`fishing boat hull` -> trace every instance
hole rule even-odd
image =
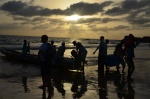
[[[1,48],[0,51],[4,56],[5,54],[5,57],[11,60],[18,61],[18,62],[22,62],[23,64],[24,61],[22,57],[22,53],[14,50],[5,48]],[[65,57],[64,57],[60,65],[67,69],[76,69],[76,66],[74,64],[74,59],[73,58]],[[26,60],[28,64],[35,64],[39,66],[39,60],[38,55],[32,54],[27,54],[27,60]],[[54,62],[53,64],[55,65],[57,63]]]

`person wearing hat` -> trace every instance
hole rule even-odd
[[[87,51],[85,47],[79,42],[74,41],[72,42],[74,46],[76,46],[77,53],[80,55],[81,55],[81,62],[83,62],[83,64],[81,68],[84,72],[84,64],[86,63],[85,59],[87,54]]]
[[[98,59],[98,71],[102,70],[103,72],[104,70],[104,64],[107,53],[107,45],[104,40],[104,36],[102,36],[100,37],[100,41],[99,45],[93,53],[94,55],[95,53],[99,48]]]

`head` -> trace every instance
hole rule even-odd
[[[54,43],[53,39],[51,42],[52,46]]]
[[[48,41],[48,36],[46,35],[42,35],[41,38],[41,42],[44,43]]]
[[[124,40],[122,40],[121,39],[120,44],[124,44]]]
[[[134,38],[135,38],[133,34],[129,34],[129,38],[132,40],[134,40]]]
[[[126,37],[125,35],[123,40],[126,40],[130,37],[126,35]]]
[[[63,41],[61,45],[64,46],[65,46],[65,43]]]
[[[72,49],[71,54],[74,58],[77,57],[77,53],[74,49],[73,51]]]
[[[74,46],[76,45],[76,41],[74,41],[72,42]]]
[[[24,44],[27,44],[27,42],[28,41],[24,40]]]
[[[109,40],[107,39],[105,41],[107,45],[109,42]]]
[[[100,41],[104,41],[104,36],[101,36],[100,39]]]

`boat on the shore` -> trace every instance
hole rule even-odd
[[[18,51],[6,48],[0,48],[0,52],[4,55],[5,55],[5,56],[7,59],[19,62],[23,63],[22,53]],[[76,66],[74,64],[74,58],[66,57],[64,57],[62,61],[61,67],[62,66],[67,69],[76,69]],[[32,54],[27,54],[27,63],[30,64],[34,64],[38,66],[39,66],[39,60],[38,55]]]
[[[23,62],[22,53],[18,51],[6,48],[1,48],[0,51],[2,54],[6,56],[6,58],[11,59],[9,60],[14,60],[19,62]],[[27,58],[28,56],[27,61],[29,63],[31,63],[35,64],[39,63],[39,60],[37,55],[31,54],[27,54]]]

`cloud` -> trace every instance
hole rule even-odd
[[[140,19],[137,18],[135,19],[128,20],[129,23],[138,25],[143,24],[149,23],[150,22],[150,18],[146,19],[147,18],[138,18]]]
[[[102,21],[102,23],[106,23],[114,21],[120,21],[120,19],[116,18],[103,18]]]
[[[90,15],[98,13],[104,10],[103,9],[103,8],[110,5],[112,3],[111,1],[107,1],[100,4],[98,3],[91,3],[81,2],[73,4],[66,9],[65,10],[57,9],[50,9],[39,6],[35,6],[31,5],[34,0],[32,0],[28,3],[20,1],[10,1],[6,3],[3,4],[0,8],[2,10],[8,12],[13,15],[17,15],[29,17],[34,16],[42,16],[59,15],[71,15],[75,13],[81,15]]]
[[[100,4],[98,3],[92,3],[80,2],[72,5],[67,9],[65,11],[71,14],[87,15],[91,15],[99,13],[97,12],[102,12],[104,7],[105,7],[111,4],[113,2],[109,1],[107,1]]]
[[[129,26],[124,25],[120,25],[118,26],[117,26],[113,28],[110,29],[112,30],[120,30],[129,29]]]
[[[11,23],[9,24],[0,24],[0,30],[4,30],[13,29],[11,30],[18,29],[22,28],[24,27],[17,23]]]
[[[94,23],[101,23],[101,18],[82,18],[78,20],[77,23],[81,23],[79,24],[84,23],[91,23],[89,24]]]
[[[140,0],[142,1],[134,0],[126,0],[122,2],[121,1],[120,5],[119,5],[107,10],[105,13],[107,15],[115,16],[119,15],[128,14],[132,12],[136,11],[142,8],[149,7],[150,7],[150,0]]]
[[[0,13],[3,14],[6,12],[10,14],[9,15],[8,17],[12,17],[15,23],[9,24],[0,24],[0,29],[4,30],[5,29],[14,29],[25,27],[30,27],[30,29],[37,30],[37,29],[45,31],[45,30],[50,31],[60,31],[60,33],[63,29],[67,31],[67,28],[69,32],[70,33],[78,33],[81,31],[86,31],[82,29],[88,29],[89,31],[91,30],[97,32],[101,31],[103,32],[116,31],[131,30],[146,29],[150,27],[150,0],[140,0],[142,1],[136,0],[126,0],[118,2],[107,1],[100,3],[93,3],[81,2],[75,3],[69,6],[65,9],[51,9],[40,6],[36,6],[32,4],[36,1],[34,0],[29,0],[29,2],[15,1],[9,1],[5,3],[0,6]],[[64,20],[64,16],[68,16],[73,14],[86,15],[92,16],[87,18],[83,17],[76,21]],[[115,26],[120,23],[119,22],[123,23],[121,22],[124,21],[126,25],[121,25]],[[114,24],[115,27],[110,26],[110,24]],[[106,23],[112,22],[114,23],[112,23],[108,24]],[[102,17],[101,13],[104,13]],[[84,27],[78,27],[79,25]],[[102,27],[99,26],[104,26]]]
[[[30,4],[32,4],[36,1],[34,0],[30,0],[29,3]]]
[[[104,27],[99,27],[99,28],[94,26],[88,27],[91,28],[92,31],[99,31],[106,32],[113,31],[126,30],[124,29],[129,30],[130,28],[130,26],[122,25],[121,25],[114,27],[110,28],[106,26]]]
[[[126,20],[129,24],[133,25],[137,25],[144,26],[144,24],[146,24],[150,23],[150,0],[126,0],[122,2],[119,5],[115,6],[110,9],[109,9],[104,12],[106,14],[104,15],[113,16],[120,16],[124,17],[122,19]]]
[[[58,9],[51,9],[53,10],[46,8],[44,8],[40,6],[34,6],[30,5],[27,3],[20,1],[12,1],[5,3],[0,7],[2,9],[0,10],[6,11],[12,14],[13,15],[28,16],[26,17],[37,16],[49,16],[54,14],[58,15],[56,14],[61,14],[62,12],[62,10]]]

